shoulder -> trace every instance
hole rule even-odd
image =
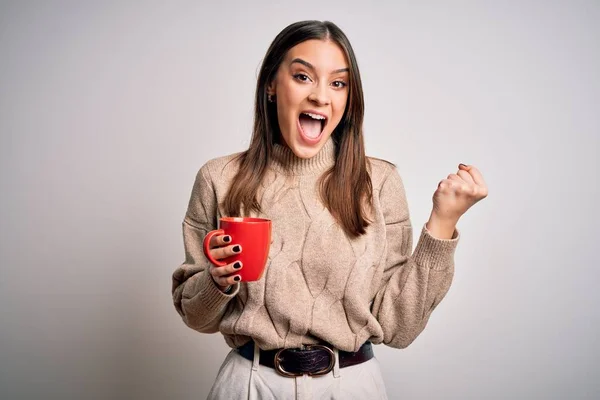
[[[396,165],[386,160],[369,157],[374,195],[378,197],[383,210],[385,223],[408,221],[410,217],[406,194],[404,184]]]
[[[374,190],[380,190],[385,182],[391,175],[396,175],[399,179],[399,173],[398,173],[396,165],[389,161],[382,159],[374,157],[367,157],[369,169],[370,174],[373,187]]]
[[[210,159],[201,166],[197,174],[198,177],[202,177],[210,182],[228,180],[233,178],[238,171],[240,158],[244,153],[239,152]]]

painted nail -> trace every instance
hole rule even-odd
[[[239,275],[237,275],[234,277],[234,281],[239,282],[241,279]]]
[[[231,241],[231,237],[228,235],[223,237],[223,242],[228,243]]]
[[[236,261],[233,266],[235,270],[236,269],[240,269],[242,265],[241,264],[239,261]]]
[[[238,245],[237,245],[233,247],[233,251],[236,253],[239,253],[241,251],[241,247]]]

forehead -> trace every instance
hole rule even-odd
[[[328,71],[348,67],[348,63],[345,55],[341,47],[334,42],[321,40],[307,40],[291,48],[288,52],[285,59],[285,63],[289,65],[293,59],[299,58],[312,64],[318,70],[323,70]],[[301,65],[296,63],[294,65]]]

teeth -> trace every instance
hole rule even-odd
[[[314,119],[321,120],[327,119],[324,116],[316,114],[308,113],[302,113],[309,116]]]

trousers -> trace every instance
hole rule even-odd
[[[381,372],[379,362],[375,357],[363,363],[339,369],[339,352],[334,348],[336,362],[333,370],[326,375],[311,377],[307,375],[296,377],[283,377],[273,369],[259,364],[260,357],[259,348],[255,345],[253,362],[243,357],[234,349],[230,351],[219,369],[216,379],[208,395],[208,400],[239,400],[243,399],[256,400],[311,400],[315,399],[322,400],[326,399],[339,400],[367,400],[388,399],[385,386]]]

